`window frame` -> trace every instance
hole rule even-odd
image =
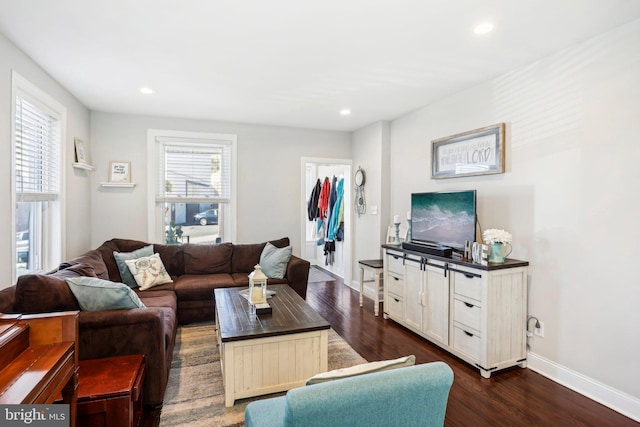
[[[224,141],[230,145],[231,154],[230,165],[230,202],[219,205],[219,209],[224,209],[224,215],[227,219],[223,224],[223,235],[226,241],[236,241],[237,231],[237,135],[187,131],[148,129],[147,136],[147,179],[148,225],[147,234],[149,242],[160,243],[165,243],[164,218],[164,209],[157,206],[156,199],[156,190],[158,174],[159,139],[165,138],[207,140]]]
[[[59,140],[59,162],[58,166],[59,186],[59,192],[56,200],[50,203],[57,208],[42,216],[41,221],[42,232],[40,237],[41,241],[41,268],[29,271],[29,273],[33,273],[51,270],[59,264],[65,255],[66,243],[66,223],[65,219],[66,193],[66,180],[64,167],[66,156],[67,110],[65,106],[14,70],[12,70],[11,99],[11,152],[10,165],[11,222],[12,241],[11,246],[11,273],[13,282],[17,281],[17,244],[15,236],[17,232],[16,221],[16,212],[18,199],[16,189],[16,174],[17,136],[16,131],[17,97],[19,96],[58,120],[60,125]],[[34,237],[30,235],[30,242]]]

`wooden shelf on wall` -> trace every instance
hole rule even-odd
[[[74,168],[79,169],[91,171],[92,171],[96,168],[94,166],[86,163],[74,162],[73,165]]]
[[[117,183],[107,182],[103,182],[100,184],[102,187],[109,188],[131,188],[135,187],[136,183]]]

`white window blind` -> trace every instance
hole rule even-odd
[[[30,201],[52,201],[58,199],[60,191],[60,120],[19,95],[16,97],[15,136],[16,140],[15,155],[15,189],[17,202]]]
[[[231,145],[228,141],[181,138],[156,137],[156,141],[159,145],[158,156],[158,175],[156,193],[156,202],[164,202],[173,203],[186,201],[204,203],[228,203],[231,198]]]

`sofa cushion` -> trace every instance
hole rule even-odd
[[[230,274],[221,274],[204,274],[192,275],[186,274],[176,279],[174,289],[179,301],[185,300],[194,300],[213,301],[214,288],[234,287],[234,282]]]
[[[97,277],[106,280],[110,278],[109,273],[106,265],[103,260],[101,252],[97,250],[91,250],[77,257],[67,261],[61,263],[58,270],[63,270],[68,268],[74,265],[81,264],[87,264],[93,268]]]
[[[82,276],[96,277],[95,272],[91,266],[81,263],[69,267],[49,275],[33,274],[22,275],[18,279],[16,287],[16,291],[15,312],[23,314],[78,310],[81,309],[76,299],[65,281],[66,278]]]
[[[124,261],[129,268],[131,273],[141,290],[146,290],[151,288],[154,286],[172,282],[171,278],[167,272],[160,258],[160,254],[153,254],[152,256],[140,257],[136,259],[129,259]]]
[[[67,278],[66,281],[77,300],[82,310],[89,311],[103,311],[120,309],[139,308],[144,308],[145,306],[133,290],[123,283],[117,283],[97,278],[83,277],[77,277],[73,278]]]
[[[101,253],[108,270],[110,280],[118,282],[121,281],[121,276],[113,255],[113,251],[120,252],[132,252],[150,244],[146,242],[128,239],[115,238],[104,242],[97,250]],[[170,275],[175,276],[184,274],[183,245],[176,245],[154,244],[153,247],[155,253],[159,253],[167,271]]]
[[[292,246],[287,246],[283,248],[278,248],[270,243],[267,242],[261,254],[259,263],[264,273],[268,278],[281,279],[285,277],[287,265],[292,254]]]
[[[260,256],[266,244],[267,243],[249,244],[234,244],[233,249],[231,273],[250,273],[254,270],[254,266],[259,263]],[[289,246],[290,242],[288,237],[270,241],[268,242],[278,248]]]
[[[151,256],[154,252],[153,245],[148,245],[131,252],[119,252],[113,251],[113,255],[119,270],[121,282],[126,284],[130,287],[137,287],[139,286],[132,274],[125,260],[134,260],[143,257]]]
[[[311,377],[306,381],[306,385],[311,385],[343,378],[366,374],[383,371],[415,365],[415,355],[411,355],[391,360],[379,361],[361,364],[350,367],[338,369],[332,371],[321,373]]]
[[[184,274],[184,245],[177,245],[155,244],[154,247],[154,251],[159,254],[168,273],[172,276],[178,276]]]
[[[231,257],[233,250],[233,245],[230,243],[224,243],[220,244],[188,244],[184,245],[184,268],[185,274],[204,274],[227,273],[231,273]]]
[[[233,287],[248,287],[249,285],[248,273],[232,273],[231,276],[233,280]],[[290,285],[288,279],[275,279],[267,278],[267,286],[271,285],[280,284],[285,284]]]

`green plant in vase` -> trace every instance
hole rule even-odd
[[[166,231],[166,244],[175,244],[180,243],[183,234],[182,225],[176,225],[174,221],[171,221],[169,227]]]

